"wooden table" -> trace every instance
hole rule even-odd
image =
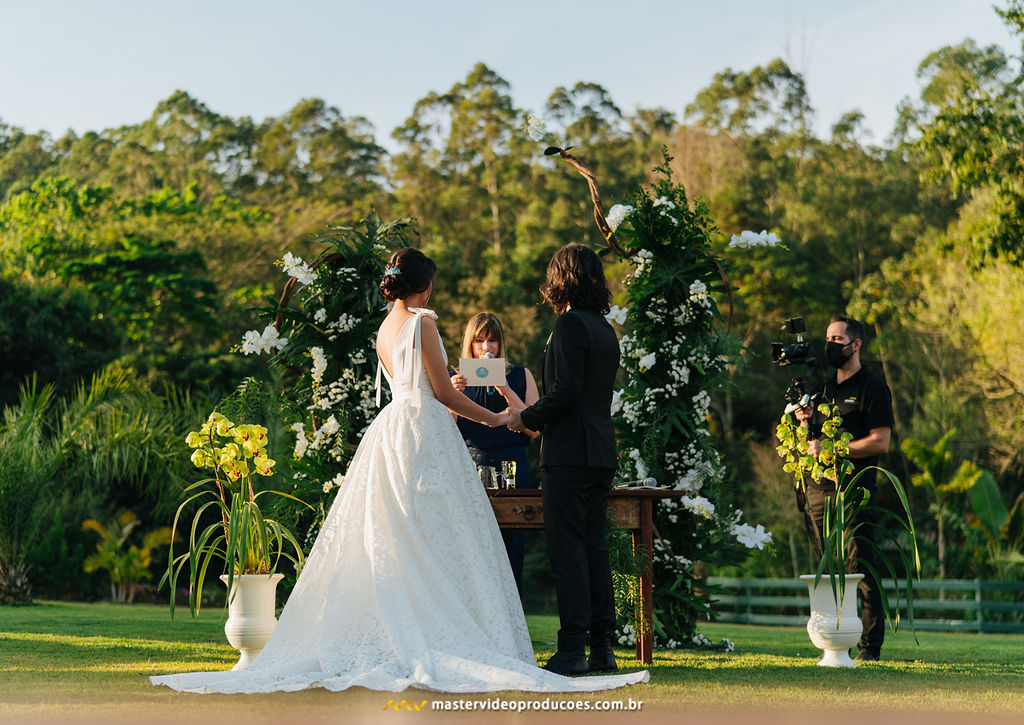
[[[682,497],[684,492],[661,489],[634,488],[613,490],[609,496],[609,509],[613,512],[614,522],[617,527],[630,530],[634,549],[643,552],[640,582],[642,609],[636,621],[644,623],[636,637],[636,656],[643,664],[652,664],[653,592],[653,502],[658,499]],[[544,529],[541,491],[536,489],[515,490],[487,490],[500,528],[507,529]]]

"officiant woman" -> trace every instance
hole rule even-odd
[[[476,464],[500,468],[502,461],[514,461],[516,465],[516,489],[532,488],[527,464],[526,451],[531,439],[540,434],[529,429],[517,434],[504,427],[491,428],[458,416],[457,425]],[[519,409],[529,406],[540,398],[534,377],[528,369],[519,365],[506,365],[506,385],[489,387],[479,386],[467,386],[467,379],[456,371],[451,378],[453,386],[479,405],[495,412],[502,412],[509,407]],[[461,353],[462,358],[506,358],[506,348],[502,325],[498,317],[491,312],[481,312],[471,318],[465,328]],[[523,531],[501,531],[520,596],[523,592],[522,577],[525,546],[525,536]]]

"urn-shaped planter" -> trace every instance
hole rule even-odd
[[[283,578],[283,574],[259,574],[255,575],[235,575],[228,595],[229,607],[229,616],[225,626],[225,632],[229,643],[240,651],[240,658],[231,670],[241,670],[246,669],[263,648],[270,636],[276,624],[275,611],[277,583]],[[223,575],[219,578],[227,585],[228,575]]]
[[[848,650],[859,642],[862,632],[862,624],[857,612],[857,587],[864,574],[845,574],[845,588],[838,608],[830,579],[825,575],[815,584],[815,575],[803,575],[799,578],[808,585],[810,598],[810,616],[807,626],[808,633],[813,644],[824,652],[817,666],[834,667],[856,667],[857,663],[850,658]]]

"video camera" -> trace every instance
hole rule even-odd
[[[802,316],[785,319],[782,329],[788,333],[797,335],[797,341],[793,343],[771,342],[771,358],[773,363],[780,366],[786,366],[792,364],[806,364],[813,367],[816,363],[809,344],[803,341],[802,333],[807,330]]]
[[[796,335],[796,342],[771,342],[771,362],[781,367],[793,364],[808,366],[809,370],[813,371],[818,364],[809,344],[803,340],[803,333],[807,330],[802,316],[785,319],[782,330],[790,334]],[[806,390],[804,377],[794,377],[784,396],[787,403],[785,412],[789,413],[808,407],[812,401]]]

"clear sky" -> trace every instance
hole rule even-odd
[[[391,147],[390,132],[408,117],[415,101],[432,91],[446,91],[481,60],[510,82],[516,106],[538,112],[554,88],[586,81],[603,85],[624,112],[659,105],[681,116],[685,105],[722,69],[747,70],[780,56],[805,75],[819,133],[824,135],[841,114],[855,108],[863,112],[874,142],[882,143],[890,131],[899,99],[917,93],[916,67],[929,52],[970,37],[981,44],[998,43],[1008,50],[1021,49],[986,0],[639,0],[612,3],[602,0],[178,0],[0,0],[0,121],[58,136],[70,128],[78,133],[141,122],[176,89],[185,90],[217,113],[259,119],[284,113],[303,97],[321,97],[347,116],[364,115],[374,124],[378,142]]]

